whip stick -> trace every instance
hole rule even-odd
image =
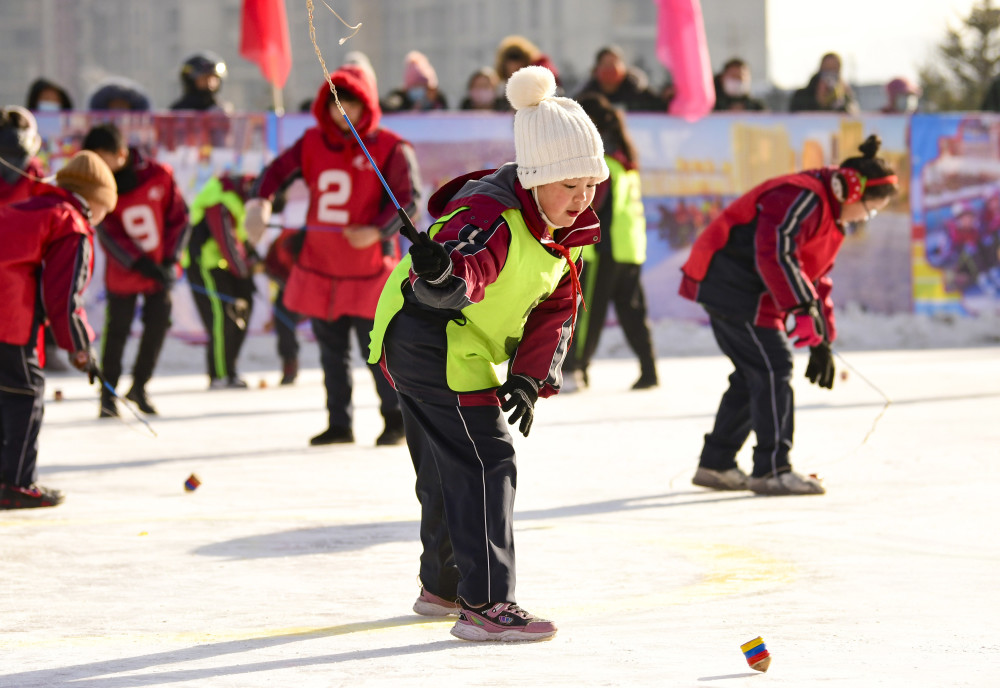
[[[306,0],[309,25],[309,34],[326,79],[334,96],[336,106],[343,117],[356,140],[375,171],[381,183],[397,210],[398,215],[403,223],[400,233],[413,243],[418,241],[418,232],[407,214],[401,207],[371,156],[341,104],[334,84],[327,68],[316,39],[313,17],[314,6],[312,0]],[[341,45],[356,34],[361,26],[361,22],[352,27],[344,21],[325,1],[321,0],[326,7],[346,26],[354,31],[351,35],[340,39],[339,44]]]

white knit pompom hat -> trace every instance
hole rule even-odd
[[[594,177],[603,182],[610,174],[604,158],[603,142],[594,124],[578,103],[574,99],[555,96],[556,86],[554,75],[546,67],[528,66],[517,71],[509,78],[506,89],[507,98],[516,111],[514,122],[515,147],[518,178],[524,188],[528,189],[553,182],[575,178]]]

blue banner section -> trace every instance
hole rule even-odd
[[[942,312],[973,314],[996,311],[1000,302],[1000,116],[982,113],[953,113],[941,115],[916,115],[911,122],[911,158],[915,182],[912,200],[912,245],[913,305],[916,312],[932,314]]]

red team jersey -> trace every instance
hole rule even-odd
[[[372,319],[382,286],[399,259],[397,231],[400,225],[396,209],[385,192],[374,169],[352,134],[338,129],[328,110],[329,86],[325,83],[320,87],[312,111],[319,125],[310,129],[291,147],[278,156],[262,174],[257,195],[269,198],[290,178],[300,172],[309,189],[309,204],[305,241],[289,276],[285,293],[285,306],[305,316],[329,320],[350,316]],[[347,65],[332,75],[335,85],[357,95],[365,105],[364,113],[355,127],[401,206],[412,215],[418,199],[414,165],[410,146],[393,132],[378,127],[381,112],[374,87],[360,69]],[[382,240],[366,248],[356,249],[349,244],[342,231],[346,226],[374,226],[381,231]]]
[[[109,292],[121,295],[156,292],[163,288],[161,283],[132,270],[134,263],[144,255],[159,265],[169,260],[176,262],[188,221],[188,210],[169,167],[146,158],[134,148],[130,152],[138,179],[137,187],[119,195],[118,204],[113,212],[109,213],[98,229],[98,238],[108,257],[105,274],[105,285]]]

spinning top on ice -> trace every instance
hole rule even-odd
[[[766,672],[771,662],[771,658],[761,637],[758,637],[740,646],[745,656],[748,664],[752,669],[762,672]]]
[[[262,378],[259,381],[259,388],[264,389],[262,388],[267,388],[267,384],[266,379]]]
[[[190,492],[196,490],[201,483],[195,474],[192,473],[189,477],[184,484],[185,490]]]
[[[64,397],[61,389],[56,389],[54,392],[54,400],[57,401],[62,401]]]

